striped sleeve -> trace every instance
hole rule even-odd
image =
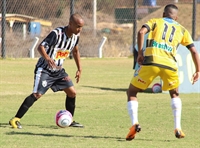
[[[46,47],[47,46],[51,46],[56,44],[56,40],[57,36],[55,32],[53,30],[41,43],[42,46]]]

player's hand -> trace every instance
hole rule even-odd
[[[46,60],[50,68],[55,69],[56,69],[56,65],[53,59],[49,58]]]
[[[76,83],[78,83],[80,79],[81,75],[81,71],[79,70],[77,70],[75,78],[76,79]]]
[[[200,72],[195,72],[192,77],[192,85],[199,80],[197,79],[200,79]]]
[[[142,65],[144,58],[145,57],[141,54],[142,55],[138,54],[137,61],[139,65]]]

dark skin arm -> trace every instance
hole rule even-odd
[[[46,52],[44,46],[40,45],[38,47],[38,51],[42,57],[46,60],[48,64],[52,69],[56,68],[56,66],[54,60],[49,57]]]
[[[80,54],[77,46],[76,45],[72,51],[73,56],[77,67],[77,71],[75,76],[76,80],[76,83],[78,83],[80,79],[82,70],[80,62]]]
[[[144,38],[145,34],[149,31],[148,30],[146,27],[142,27],[138,32],[138,38],[137,36],[138,44],[138,56],[137,61],[139,65],[141,65],[143,61],[144,58],[142,48],[143,48]]]
[[[199,78],[200,80],[200,59],[197,51],[195,47],[194,46],[189,49],[191,53],[192,57],[195,67],[196,71],[193,75],[192,80],[192,84],[193,84],[197,81],[198,81]]]

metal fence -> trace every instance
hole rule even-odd
[[[179,8],[179,22],[185,26],[197,41],[200,37],[200,15],[200,7],[199,0],[164,0],[166,1],[158,0],[30,0],[2,0],[0,13],[1,49],[0,53],[2,58],[9,57],[13,58],[28,57],[38,57],[39,55],[35,48],[35,53],[30,52],[51,30],[59,26],[63,26],[68,24],[70,14],[77,12],[81,14],[85,21],[85,25],[82,31],[79,46],[80,52],[82,57],[98,57],[99,55],[100,44],[103,39],[107,39],[103,47],[103,57],[124,57],[132,55],[129,48],[136,43],[136,33],[143,23],[149,19],[155,17],[162,17],[163,7],[169,3],[176,3]]]

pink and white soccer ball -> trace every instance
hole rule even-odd
[[[160,83],[155,83],[152,87],[152,91],[153,93],[157,93],[162,92],[162,87]]]
[[[66,110],[61,110],[57,112],[55,118],[56,125],[62,128],[68,127],[72,122],[73,120],[73,118],[70,112]]]

